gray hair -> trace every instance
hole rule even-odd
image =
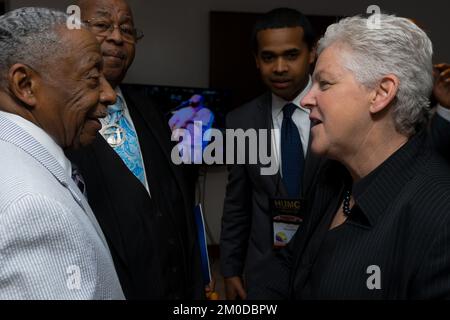
[[[9,68],[16,63],[22,63],[37,68],[46,63],[50,57],[54,59],[56,55],[67,51],[67,46],[61,43],[61,36],[57,31],[58,27],[66,26],[67,22],[69,16],[62,12],[45,8],[26,7],[11,11],[0,17],[0,87],[7,88],[6,78]]]
[[[384,75],[393,74],[399,78],[399,86],[397,94],[392,103],[394,123],[397,131],[408,136],[414,134],[418,128],[423,127],[429,118],[429,98],[433,87],[432,58],[433,51],[431,42],[425,32],[408,19],[380,13],[380,28],[369,28],[368,19],[358,16],[346,18],[328,27],[327,31],[318,44],[318,50],[319,54],[326,48],[334,44],[343,46],[344,50],[348,48],[348,55],[343,59],[345,68],[353,72],[357,81],[369,88],[375,87]]]

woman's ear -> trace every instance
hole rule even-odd
[[[10,67],[8,74],[8,83],[9,89],[14,96],[23,103],[30,108],[35,108],[37,101],[35,93],[37,76],[36,72],[25,64],[17,63]]]
[[[374,92],[373,96],[371,100],[370,113],[377,113],[387,108],[394,99],[398,91],[399,81],[398,77],[392,74],[387,74],[389,75],[384,76],[379,83],[373,92]]]

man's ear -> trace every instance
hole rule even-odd
[[[376,87],[373,92],[373,96],[371,98],[371,105],[369,109],[371,113],[377,113],[381,111],[390,105],[390,103],[394,100],[396,95],[398,91],[399,81],[398,77],[392,74],[388,74],[383,77],[380,82]]]
[[[8,80],[9,88],[11,92],[17,99],[21,101],[27,106],[31,108],[35,107],[37,101],[35,93],[37,75],[34,70],[26,65],[18,63],[10,67],[8,74]]]

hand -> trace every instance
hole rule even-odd
[[[225,284],[226,298],[229,300],[234,300],[238,297],[243,300],[247,298],[247,294],[244,288],[242,279],[238,276],[234,276],[234,277],[225,278]]]
[[[210,282],[206,287],[205,285],[205,293],[208,300],[218,300],[219,298],[218,294],[214,291],[215,289],[215,285],[216,283],[215,278],[212,278]]]
[[[436,99],[441,106],[445,108],[450,109],[450,64],[442,63],[440,64],[434,65],[433,73],[435,81],[433,89],[433,93]]]

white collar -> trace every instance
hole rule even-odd
[[[288,103],[292,103],[298,106],[300,110],[306,112],[308,115],[310,112],[310,110],[301,106],[301,101],[306,95],[309,91],[312,85],[311,77],[309,77],[308,82],[304,89],[298,94],[296,98],[291,101],[287,101],[280,97],[272,93],[272,116],[276,119],[282,111],[283,107]]]
[[[26,120],[26,119],[15,114],[10,113],[2,111],[0,111],[0,114],[17,125],[24,130],[30,135],[48,151],[50,155],[54,157],[61,166],[70,178],[72,174],[72,167],[71,162],[67,158],[64,153],[63,149],[54,141],[52,137],[41,128],[30,121]]]

